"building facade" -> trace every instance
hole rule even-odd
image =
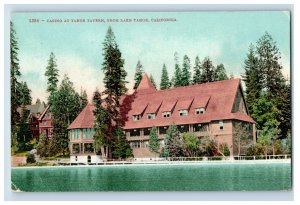
[[[50,111],[50,105],[48,105],[43,111],[39,117],[38,119],[39,127],[39,135],[43,133],[47,138],[51,138],[52,136],[53,130],[52,115]]]
[[[236,79],[186,86],[163,90],[156,90],[147,75],[145,73],[138,87],[133,94],[120,97],[121,105],[120,111],[124,124],[123,129],[132,149],[135,158],[149,158],[157,156],[149,151],[149,135],[152,127],[157,127],[161,148],[164,146],[163,140],[167,130],[170,125],[175,124],[180,132],[192,132],[200,138],[206,136],[210,137],[215,139],[217,143],[227,143],[231,155],[237,155],[237,149],[234,145],[233,139],[237,123],[244,123],[254,144],[256,140],[256,135],[255,122],[250,116],[244,98],[240,79]],[[89,109],[85,108],[80,115],[77,117],[82,120],[84,115],[88,117],[84,120],[89,123],[79,127],[80,122],[75,127],[73,124],[77,119],[69,126],[70,140],[71,144],[76,141],[72,138],[73,129],[80,129],[80,136],[83,136],[83,129],[89,128],[93,128],[93,105],[88,105]],[[83,137],[80,139],[82,144],[85,140]],[[74,148],[70,146],[70,151]]]

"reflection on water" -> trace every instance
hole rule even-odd
[[[217,164],[213,164],[152,165],[99,166],[83,167],[63,167],[31,168],[22,168],[12,169],[12,190],[16,187],[22,191],[32,191],[36,192],[43,191],[141,191],[237,191],[246,190],[250,191],[257,190],[287,190],[291,189],[291,163],[239,164]]]

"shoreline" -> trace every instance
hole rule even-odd
[[[72,165],[50,166],[29,166],[11,167],[11,169],[25,169],[56,168],[81,168],[86,167],[84,168],[91,167],[108,167],[139,166],[145,166],[143,165],[149,166],[154,165],[152,166],[163,165],[171,165],[175,166],[180,165],[211,165],[216,164],[220,165],[237,164],[263,164],[284,163],[291,163],[291,159],[270,159],[268,160],[231,160],[209,161],[167,161],[155,162],[151,161],[137,162],[130,162],[126,161],[122,162],[123,161],[117,162],[103,162],[98,164],[90,165]]]

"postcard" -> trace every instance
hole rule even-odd
[[[10,20],[10,44],[11,142],[11,189],[15,192],[89,192],[132,191],[283,191],[292,189],[291,136],[291,89],[290,74],[291,66],[290,11],[199,11],[192,12],[14,12]]]

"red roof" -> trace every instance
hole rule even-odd
[[[240,79],[227,80],[175,88],[163,90],[156,90],[153,86],[147,75],[145,74],[142,79],[140,85],[135,92],[131,95],[121,97],[120,100],[122,104],[121,109],[125,111],[123,119],[126,119],[123,129],[143,128],[155,126],[168,126],[174,123],[178,125],[182,124],[205,123],[217,120],[235,119],[248,122],[255,123],[253,119],[249,115],[240,112],[232,113],[233,106],[237,93],[240,88]],[[93,105],[89,104],[79,115],[69,127],[68,129],[79,128],[92,128],[94,120],[93,113]],[[179,109],[188,109],[188,116],[179,116]],[[195,114],[195,109],[201,107],[205,108],[205,114]],[[171,116],[167,118],[163,118],[162,113],[166,111],[172,111]],[[157,113],[155,119],[148,119],[147,113]],[[133,116],[138,114],[143,114],[139,121],[133,121]],[[128,97],[128,100],[123,100]]]
[[[94,126],[94,113],[93,115],[94,106],[92,104],[88,104],[81,112],[76,118],[69,126],[68,129],[85,128],[93,128]]]

